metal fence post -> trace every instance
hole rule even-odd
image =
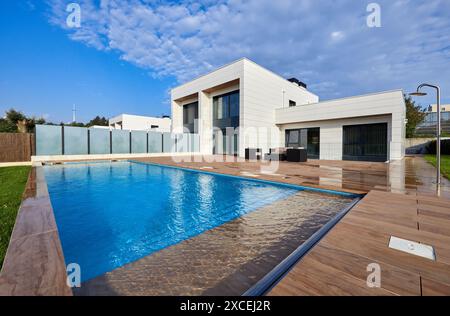
[[[65,145],[64,138],[64,125],[62,125],[61,128],[61,143],[62,145],[61,150],[63,156],[65,153],[65,148],[64,150]]]

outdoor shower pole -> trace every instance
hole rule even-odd
[[[440,185],[441,183],[440,169],[441,167],[441,116],[440,95],[440,87],[436,86],[437,92],[437,184]]]
[[[438,187],[440,187],[441,181],[440,171],[441,163],[441,154],[440,156],[441,150],[441,117],[440,94],[440,86],[425,83],[420,85],[419,85],[416,91],[417,92],[410,93],[410,95],[417,96],[423,96],[427,95],[426,93],[419,91],[424,87],[429,87],[433,88],[437,90],[437,123],[436,132],[437,136],[436,149],[436,160],[437,174],[437,178],[436,183]]]

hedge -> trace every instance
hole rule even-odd
[[[450,139],[445,139],[447,140],[441,140],[441,155],[450,155]],[[426,147],[426,149],[427,153],[432,154],[436,154],[436,140],[432,140]]]

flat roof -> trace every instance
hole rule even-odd
[[[390,90],[365,94],[361,95],[352,96],[339,98],[316,102],[317,103],[311,103],[298,105],[297,107],[301,107],[314,105],[327,103],[332,102],[345,100],[359,98],[385,94],[397,92],[401,92],[403,95],[403,90],[401,89],[393,89],[395,90]],[[289,107],[284,107],[280,108],[276,108],[279,109],[289,109]]]
[[[280,75],[269,69],[261,65],[246,57],[242,57],[242,58],[236,60],[221,66],[202,75],[196,77],[175,87],[171,89],[171,91],[178,88],[188,84],[203,77],[207,76],[222,69],[242,61],[248,61],[262,69],[263,69],[269,72],[290,84],[292,84],[299,88],[304,90],[310,93],[314,93],[301,86],[297,85],[296,85]]]

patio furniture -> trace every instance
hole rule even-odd
[[[261,155],[262,150],[259,148],[246,148],[245,151],[245,159],[248,160],[261,160],[261,159],[262,153]]]
[[[273,148],[268,150],[270,152],[265,155],[265,160],[272,161],[285,161],[286,159],[286,148]]]
[[[307,160],[307,153],[306,149],[302,148],[289,148],[291,149],[287,149],[286,154],[288,163],[289,162],[306,162]]]

